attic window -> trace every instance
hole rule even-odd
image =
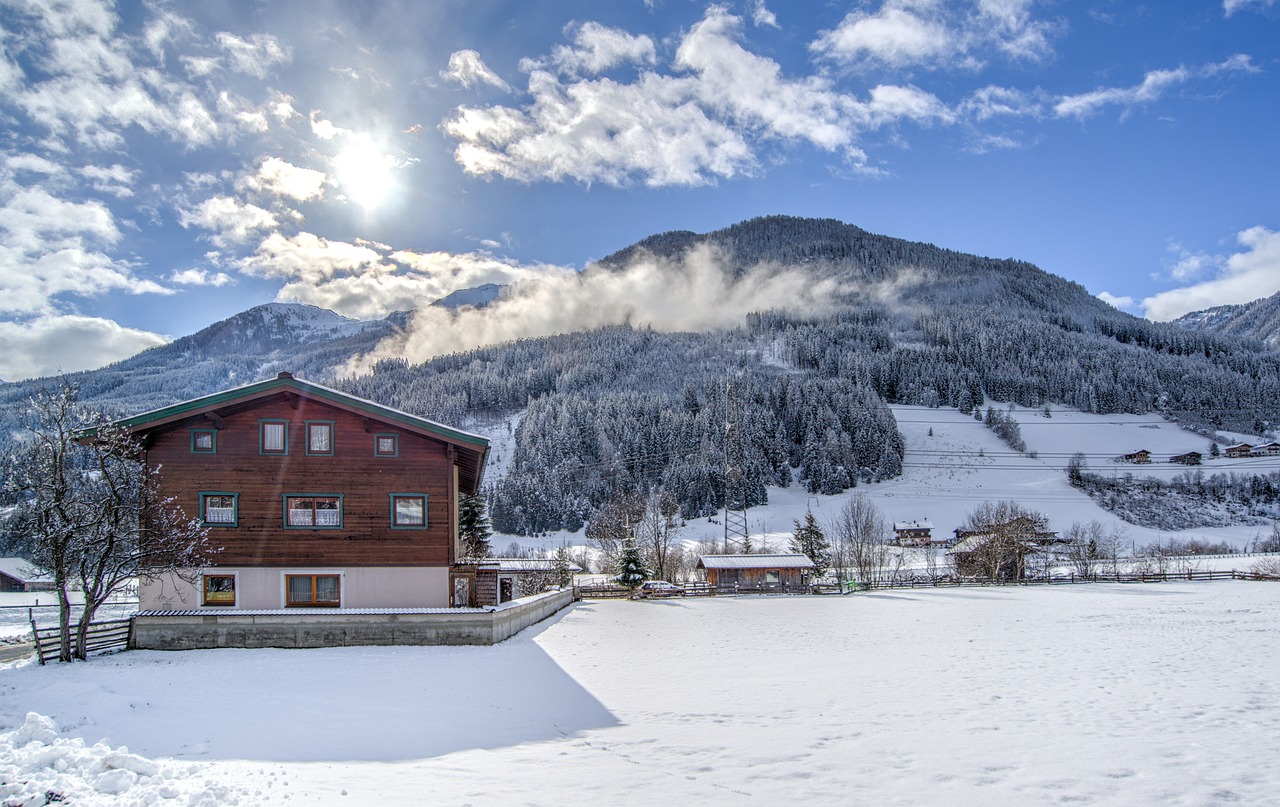
[[[398,456],[398,435],[394,434],[376,434],[374,437],[374,455],[381,457],[393,457]]]
[[[260,421],[260,454],[288,454],[287,421]]]
[[[216,431],[209,429],[193,429],[191,432],[191,453],[216,453]]]
[[[334,424],[330,421],[306,421],[307,445],[306,454],[311,455],[334,455],[333,437]]]

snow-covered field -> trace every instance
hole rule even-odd
[[[947,537],[984,500],[1013,499],[1048,516],[1052,529],[1063,532],[1074,522],[1100,521],[1108,530],[1120,526],[1131,544],[1139,548],[1156,541],[1199,538],[1245,548],[1253,538],[1270,533],[1267,527],[1249,526],[1163,531],[1128,525],[1070,486],[1064,472],[1070,456],[1083,451],[1089,472],[1167,478],[1190,470],[1185,466],[1167,463],[1168,456],[1194,450],[1206,455],[1203,473],[1268,473],[1280,470],[1280,457],[1242,459],[1208,458],[1208,441],[1156,415],[1096,415],[1054,407],[1050,419],[1039,409],[1014,409],[1024,441],[1034,458],[1013,451],[983,424],[953,409],[894,405],[893,410],[906,445],[903,476],[878,484],[862,485],[837,496],[808,495],[800,484],[786,489],[768,488],[769,505],[751,509],[748,514],[753,540],[763,539],[784,552],[795,522],[811,508],[820,521],[830,521],[850,495],[863,494],[876,504],[886,521],[931,521],[935,537]],[[550,551],[561,544],[586,545],[584,533],[555,533],[540,539],[495,534],[491,545],[502,551],[514,540],[523,546]],[[714,520],[700,519],[690,522],[681,535],[688,543],[723,537],[723,526],[718,516]],[[1114,462],[1115,457],[1141,449],[1151,451],[1156,459],[1146,466]],[[1259,440],[1243,435],[1227,435],[1233,439]],[[509,440],[503,445],[509,456],[512,447]]]
[[[7,805],[54,790],[78,804],[650,804],[683,800],[714,804],[1056,804],[1135,805],[1280,804],[1280,675],[1280,583],[1219,582],[909,591],[834,597],[585,602],[501,645],[489,648],[355,648],[124,653],[77,665],[0,668],[0,788]],[[52,724],[33,719],[22,729],[28,711],[50,716]]]

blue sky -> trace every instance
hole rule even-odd
[[[298,2],[106,3],[93,0],[0,0],[0,379],[99,366],[271,300],[307,302],[365,319],[417,307],[454,290],[483,283],[556,279],[644,236],[671,229],[706,231],[766,213],[834,217],[877,232],[989,256],[1021,258],[1082,285],[1127,311],[1161,320],[1216,304],[1243,302],[1280,291],[1280,159],[1280,4],[1275,0],[1192,2],[875,0],[805,4],[755,0],[718,4],[672,0],[597,2]]]

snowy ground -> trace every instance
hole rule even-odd
[[[56,627],[58,620],[57,598],[55,592],[0,592],[0,642],[31,639],[29,608],[33,612],[37,623],[41,628]],[[124,618],[137,611],[136,595],[122,597],[120,602],[110,602],[99,609],[97,619],[102,620]],[[73,619],[78,619],[83,598],[79,593],[73,593],[72,600],[77,606],[73,611]]]
[[[1206,455],[1203,473],[1268,473],[1280,470],[1280,457],[1241,459],[1207,458],[1208,441],[1154,415],[1094,415],[1054,407],[1051,418],[1045,418],[1041,409],[1014,409],[1028,451],[1037,452],[1035,459],[1013,451],[980,422],[953,409],[904,406],[892,406],[907,448],[903,476],[882,483],[860,486],[837,496],[810,495],[800,486],[768,489],[769,504],[748,512],[753,541],[763,540],[784,551],[795,522],[811,508],[820,521],[830,521],[850,495],[864,494],[876,504],[887,522],[929,520],[937,537],[949,536],[983,500],[1013,499],[1048,516],[1052,528],[1062,533],[1075,521],[1099,521],[1108,528],[1121,527],[1131,545],[1140,548],[1152,542],[1194,538],[1246,547],[1252,539],[1270,532],[1266,527],[1250,526],[1163,531],[1128,525],[1070,486],[1064,470],[1071,455],[1083,451],[1089,472],[1167,478],[1190,470],[1185,466],[1167,463],[1168,456],[1194,450]],[[539,539],[495,534],[491,544],[498,551],[514,542],[549,552],[561,544],[586,545],[584,532],[573,533],[555,533]],[[690,543],[724,537],[720,516],[690,522],[681,536]],[[1115,457],[1141,449],[1151,450],[1156,460],[1146,466],[1116,462]],[[1234,439],[1260,439],[1229,434]],[[503,444],[509,456],[512,447],[508,442]]]
[[[1280,804],[1280,761],[1273,746],[1280,735],[1280,583],[1219,582],[911,591],[841,597],[752,598],[583,603],[497,647],[131,652],[76,665],[0,668],[0,780],[9,801],[54,790],[86,804],[648,804],[678,800],[717,804],[1009,804]],[[22,727],[27,711],[48,715],[54,721]]]

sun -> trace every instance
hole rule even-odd
[[[352,140],[334,159],[334,172],[341,188],[350,199],[367,208],[377,207],[386,201],[395,185],[393,170],[395,161],[367,137]]]

